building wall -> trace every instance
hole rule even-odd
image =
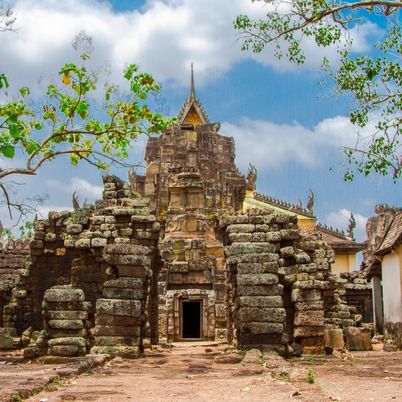
[[[384,322],[402,322],[402,244],[399,247],[383,257],[382,266],[383,294],[384,316]]]
[[[339,274],[345,272],[351,272],[355,270],[356,264],[356,255],[352,254],[348,255],[349,254],[340,254],[336,253],[335,256],[335,262],[331,265],[331,269],[332,273]]]

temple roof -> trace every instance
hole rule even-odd
[[[191,85],[190,96],[186,100],[178,116],[180,124],[192,124],[197,125],[202,124],[206,124],[210,123],[207,115],[200,101],[196,98],[194,82],[193,63],[191,63]]]
[[[343,232],[331,227],[317,223],[316,228],[317,232],[321,234],[322,240],[331,246],[334,250],[339,252],[354,253],[362,250],[366,248],[366,243],[358,243],[353,240],[349,237]]]
[[[401,213],[396,214],[393,219],[386,233],[380,246],[375,253],[377,255],[383,255],[389,253],[392,249],[396,247],[402,243],[402,211]]]
[[[297,205],[286,202],[272,197],[257,193],[254,194],[254,199],[255,199],[262,202],[279,208],[296,214],[305,216],[310,218],[314,218],[314,216],[312,212],[300,205]]]

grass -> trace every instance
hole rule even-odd
[[[312,384],[316,383],[315,382],[315,374],[313,370],[312,369],[308,369],[307,372],[307,383]]]
[[[285,382],[290,382],[290,376],[288,372],[282,371],[284,372],[275,373],[271,373],[271,378],[276,381]]]
[[[64,382],[59,376],[55,376],[48,382],[44,388],[45,390],[49,390],[65,386]]]

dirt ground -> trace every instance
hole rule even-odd
[[[402,401],[402,352],[391,353],[379,352],[358,352],[336,356],[304,357],[288,362],[277,356],[267,355],[257,359],[247,358],[239,363],[235,363],[237,355],[233,353],[225,353],[225,345],[201,343],[181,343],[169,348],[160,348],[148,351],[145,357],[135,360],[126,360],[115,358],[102,367],[95,368],[92,372],[59,381],[53,381],[41,392],[26,400],[38,402],[75,401],[117,401],[132,400],[138,402],[209,401],[288,401],[292,400],[307,401],[387,401],[391,400]],[[33,381],[36,375],[57,371],[53,366],[36,366],[22,364],[19,371],[11,365],[7,367],[0,367],[0,392],[5,391],[7,378],[2,370],[8,370],[10,381],[14,374],[23,375],[25,366],[25,381],[29,378]],[[307,382],[307,376],[314,381],[313,385]]]

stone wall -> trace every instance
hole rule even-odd
[[[314,234],[304,235],[297,229],[297,217],[274,213],[273,211],[248,210],[246,215],[231,216],[221,218],[220,225],[226,226],[227,240],[225,251],[227,258],[227,277],[226,282],[228,310],[228,340],[236,340],[240,347],[249,347],[262,346],[283,353],[287,352],[292,342],[298,343],[307,351],[323,351],[324,321],[323,290],[331,288],[327,279],[333,254],[332,250]]]
[[[4,306],[8,304],[11,300],[12,289],[15,287],[15,282],[19,273],[23,270],[29,254],[29,240],[8,240],[10,241],[0,240],[0,327],[4,326],[3,313]]]

